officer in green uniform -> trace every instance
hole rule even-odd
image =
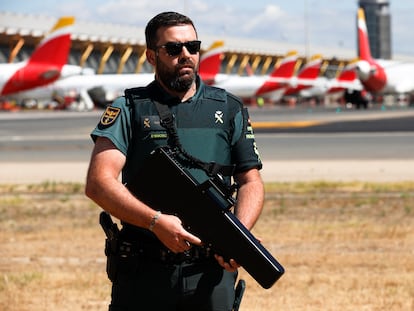
[[[166,129],[161,125],[158,111],[154,105],[155,101],[168,106],[172,113],[181,145],[187,153],[206,162],[212,161],[225,165],[235,165],[233,177],[239,186],[234,213],[249,230],[253,227],[263,209],[264,189],[259,170],[262,166],[247,112],[239,99],[221,89],[205,85],[197,75],[200,46],[195,28],[190,18],[175,12],[165,12],[159,14],[149,21],[145,31],[147,48],[146,55],[148,62],[155,67],[155,80],[147,86],[126,91],[126,95],[117,99],[104,112],[99,123],[91,135],[95,143],[89,166],[85,194],[114,217],[121,220],[122,226],[116,245],[107,245],[108,262],[107,271],[112,283],[112,297],[109,310],[218,310],[232,310],[235,297],[234,289],[239,265],[234,259],[225,260],[220,254],[213,254],[198,237],[185,229],[178,217],[155,210],[131,194],[125,185],[132,180],[152,150],[169,142]],[[195,170],[193,175],[201,182],[208,176],[201,170]],[[169,178],[154,168],[154,174],[160,174],[160,178]],[[213,228],[215,224],[205,224]]]

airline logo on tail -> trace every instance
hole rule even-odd
[[[359,8],[358,11],[358,38],[359,50],[358,52],[360,60],[357,64],[357,70],[358,76],[365,88],[369,91],[374,92],[378,92],[382,90],[385,86],[387,82],[387,78],[384,70],[372,57],[370,49],[369,42],[368,34],[365,16],[363,9]]]
[[[212,44],[212,46],[201,56],[199,70],[199,74],[202,80],[207,84],[214,84],[216,75],[220,72],[221,63],[224,55],[224,41],[217,41]]]
[[[7,95],[52,83],[59,78],[62,68],[67,62],[71,44],[71,32],[75,20],[74,17],[61,17],[47,36],[41,41],[29,59],[26,61],[14,64],[4,64],[0,65],[0,95]]]
[[[297,51],[290,51],[287,55],[283,60],[280,65],[276,68],[265,82],[256,92],[255,96],[258,96],[275,91],[284,87],[288,84],[289,80],[293,75],[295,71],[297,59],[298,59],[298,55]]]

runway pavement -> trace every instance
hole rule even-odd
[[[305,181],[375,181],[379,182],[414,181],[414,159],[409,156],[398,158],[385,158],[377,159],[373,153],[372,158],[357,159],[353,158],[333,159],[305,159],[281,159],[265,158],[264,167],[261,172],[265,182],[277,181],[282,182]],[[15,159],[11,156],[0,161],[0,184],[13,183],[70,182],[84,183],[88,165],[86,157],[82,156],[80,160],[61,160],[57,159],[38,161],[31,161],[29,156],[27,160]],[[324,126],[328,125],[334,128],[342,121],[358,121],[362,126],[372,119],[378,119],[383,112],[377,112],[363,112],[359,114],[340,114],[312,113],[301,115],[301,121],[312,121]],[[295,115],[284,111],[271,114],[265,110],[258,110],[251,113],[251,117],[265,127],[269,126],[269,118],[278,123],[272,126],[276,127],[285,127],[288,122],[296,122]],[[413,110],[388,113],[394,117],[411,115],[405,126],[412,124]],[[7,137],[3,136],[0,141],[7,148]],[[9,135],[7,131],[11,131],[10,127],[6,127],[2,135]],[[63,122],[57,121],[59,127],[63,127]],[[16,119],[28,116],[21,114]],[[86,134],[91,129],[82,129]],[[0,119],[7,120],[4,114]],[[13,129],[14,136],[18,129]],[[69,129],[65,129],[66,134]],[[25,148],[19,145],[19,148]]]

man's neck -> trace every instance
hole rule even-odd
[[[197,90],[196,82],[194,81],[190,88],[186,91],[182,92],[178,92],[166,87],[158,78],[157,80],[158,82],[163,89],[172,96],[175,97],[179,98],[181,102],[184,102],[190,98],[194,96]]]

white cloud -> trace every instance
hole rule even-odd
[[[254,31],[257,29],[262,29],[264,25],[269,26],[273,23],[277,23],[279,19],[279,17],[283,15],[283,11],[277,6],[273,5],[269,5],[265,7],[261,13],[248,19],[242,28],[243,32],[249,33]]]

